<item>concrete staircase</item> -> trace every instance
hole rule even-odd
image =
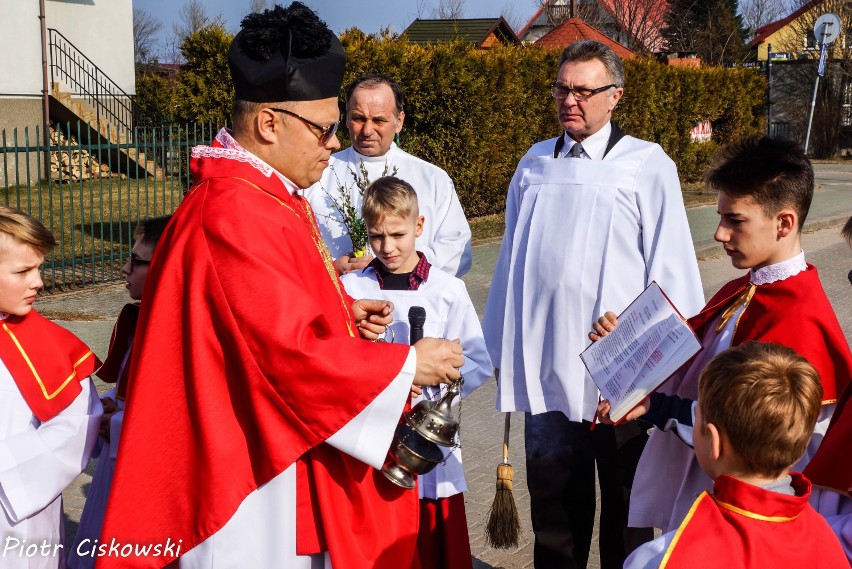
[[[163,177],[164,173],[154,160],[147,159],[144,152],[134,145],[132,131],[118,128],[82,98],[75,97],[61,89],[55,81],[50,94],[49,109],[51,121],[64,131],[71,129],[70,135],[77,139],[78,143],[90,146],[90,153],[96,155],[101,164],[108,164],[113,172],[123,174],[132,178],[144,178],[150,176]],[[79,133],[77,126],[79,120]]]

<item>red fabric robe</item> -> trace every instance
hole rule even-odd
[[[23,316],[11,315],[0,323],[0,356],[34,415],[42,422],[48,421],[68,406],[81,392],[80,380],[91,375],[100,362],[89,348],[71,332],[48,320],[34,310]]]
[[[816,268],[809,263],[806,270],[784,280],[757,286],[753,297],[739,318],[731,345],[736,346],[748,340],[773,343],[790,347],[809,361],[819,371],[823,389],[823,404],[834,403],[852,379],[852,357],[843,332],[819,280]],[[703,338],[717,315],[726,309],[745,288],[750,276],[745,275],[724,285],[700,313],[688,320],[698,337]],[[697,382],[684,382],[674,386],[679,396],[697,400]]]
[[[103,364],[96,373],[105,383],[119,383],[115,398],[124,401],[126,397],[132,352],[129,356],[127,350],[131,350],[140,308],[140,302],[126,304],[119,315],[113,330],[109,346],[108,354]],[[127,358],[124,368],[121,367],[123,362]]]
[[[679,528],[660,565],[660,569],[754,569],[772,567],[789,567],[819,569],[836,569],[848,567],[846,556],[833,532],[824,519],[808,504],[811,488],[810,482],[801,474],[792,473],[795,496],[785,495],[745,483],[728,476],[719,476],[714,485],[713,494],[702,493]]]
[[[119,457],[101,542],[144,543],[181,542],[184,553],[223,527],[247,495],[298,461],[298,554],[328,551],[335,569],[407,567],[414,552],[417,528],[417,493],[396,488],[375,469],[323,443],[359,413],[399,374],[410,348],[402,345],[369,342],[358,339],[351,313],[352,299],[345,293],[305,200],[289,192],[277,175],[264,175],[249,156],[215,146],[195,148],[191,165],[196,184],[176,212],[158,244],[146,283],[146,300],[139,317],[130,376],[144,376],[144,381],[131,381]],[[99,567],[162,567],[175,557],[99,558]]]
[[[852,405],[850,401],[852,397],[852,384],[844,393],[836,408],[827,432],[818,450],[805,469],[805,473],[813,482],[817,486],[831,489],[852,498],[852,455],[850,451],[850,442],[852,442]]]

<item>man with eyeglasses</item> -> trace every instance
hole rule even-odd
[[[432,385],[457,379],[464,361],[457,343],[427,337],[415,346],[369,342],[389,324],[392,307],[387,301],[354,300],[344,292],[307,202],[296,191],[317,182],[336,148],[337,99],[344,72],[344,51],[337,37],[301,2],[247,16],[228,53],[236,97],[232,130],[222,129],[211,145],[193,148],[191,166],[195,183],[166,229],[151,264],[131,361],[131,384],[118,464],[100,543],[117,547],[121,555],[89,545],[98,567],[164,566],[173,561],[188,568],[280,567],[284,568],[389,569],[410,566],[414,554],[418,516],[417,492],[398,488],[380,473],[412,384]]]
[[[346,104],[346,123],[352,143],[351,147],[334,154],[320,181],[304,192],[312,205],[325,242],[335,260],[335,265],[341,274],[364,268],[373,259],[369,255],[353,257],[353,245],[340,212],[344,199],[340,189],[348,196],[353,208],[360,216],[363,188],[355,181],[356,176],[362,184],[372,182],[384,175],[393,175],[410,183],[417,193],[420,212],[424,217],[423,233],[417,239],[417,250],[423,252],[432,266],[459,277],[467,273],[471,266],[471,232],[453,183],[445,171],[402,150],[393,140],[402,130],[405,117],[403,90],[392,78],[379,74],[367,74],[356,79],[347,87]]]
[[[595,466],[601,491],[600,555],[602,569],[620,568],[631,548],[652,537],[650,527],[628,532],[627,510],[633,474],[648,434],[634,424],[613,427],[599,424],[592,430],[599,394],[577,355],[588,345],[587,333],[603,310],[621,311],[653,281],[657,281],[685,316],[691,316],[703,306],[703,294],[675,165],[658,145],[625,135],[610,118],[624,91],[624,67],[610,48],[594,41],[579,41],[564,49],[551,91],[564,132],[560,137],[536,143],[520,161],[508,191],[505,231],[482,324],[493,362],[499,369],[498,408],[503,411],[524,411],[527,474],[535,539],[534,560],[537,569],[586,567],[595,517]]]

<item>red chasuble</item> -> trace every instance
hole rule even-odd
[[[418,520],[417,492],[402,490],[385,479],[380,472],[324,443],[377,397],[400,372],[410,347],[359,340],[351,314],[352,299],[345,294],[306,201],[290,193],[278,177],[248,155],[216,146],[194,148],[191,166],[196,185],[181,204],[159,241],[146,283],[146,299],[139,316],[130,375],[145,378],[130,383],[119,458],[100,542],[145,543],[181,542],[182,554],[221,529],[249,494],[298,461],[298,553],[329,552],[334,569],[396,568],[409,566],[414,552]],[[100,557],[98,567],[162,567],[176,557],[168,554],[158,557]]]
[[[89,348],[71,332],[48,320],[33,310],[24,316],[11,315],[0,322],[0,358],[8,369],[23,397],[36,417],[43,422],[48,421],[67,407],[81,392],[80,380],[91,375],[100,362]]]
[[[837,569],[849,566],[846,556],[832,530],[821,516],[808,504],[811,488],[810,482],[801,474],[792,473],[795,496],[781,494],[750,485],[728,476],[721,476],[715,481],[713,495],[703,492],[693,505],[674,537],[660,565],[660,569],[750,569],[782,567],[820,569]]]
[[[837,406],[826,434],[818,450],[805,469],[805,473],[813,482],[817,486],[834,490],[852,498],[852,453],[850,453],[850,442],[852,442],[852,405],[850,401],[852,397],[852,384],[846,390]]]
[[[808,360],[819,372],[823,389],[823,404],[835,403],[839,394],[846,388],[852,375],[852,357],[843,332],[821,284],[815,267],[809,263],[806,270],[784,280],[762,285],[749,285],[748,275],[729,282],[711,299],[703,310],[688,321],[699,338],[704,338],[707,331],[706,327],[714,323],[715,317],[731,305],[750,286],[755,286],[754,294],[736,325],[732,346],[737,346],[748,340],[773,343],[789,347]],[[697,384],[682,383],[676,394],[697,400]]]
[[[122,400],[126,399],[131,356],[127,353],[131,348],[137,324],[140,306],[139,302],[126,304],[119,315],[113,330],[109,346],[108,354],[103,364],[96,373],[105,383],[119,383],[115,398]],[[125,364],[123,368],[121,363]]]

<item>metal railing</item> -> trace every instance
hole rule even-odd
[[[169,214],[176,210],[190,184],[189,157],[191,146],[209,143],[219,128],[210,122],[134,129],[115,138],[129,142],[104,142],[110,138],[92,136],[92,126],[79,121],[51,130],[51,144],[45,146],[39,128],[0,132],[0,204],[19,209],[40,220],[56,236],[57,246],[45,261],[42,271],[46,293],[121,280],[122,276],[120,269],[129,254],[134,226],[141,220]],[[45,160],[50,162],[51,180],[43,179]],[[77,141],[89,139],[96,142],[84,144]]]
[[[126,131],[134,127],[134,103],[132,98],[62,34],[54,28],[48,28],[49,40],[51,84],[55,86],[59,80],[66,83],[72,97],[80,97],[90,105],[96,114],[96,124],[110,123],[114,130]]]

